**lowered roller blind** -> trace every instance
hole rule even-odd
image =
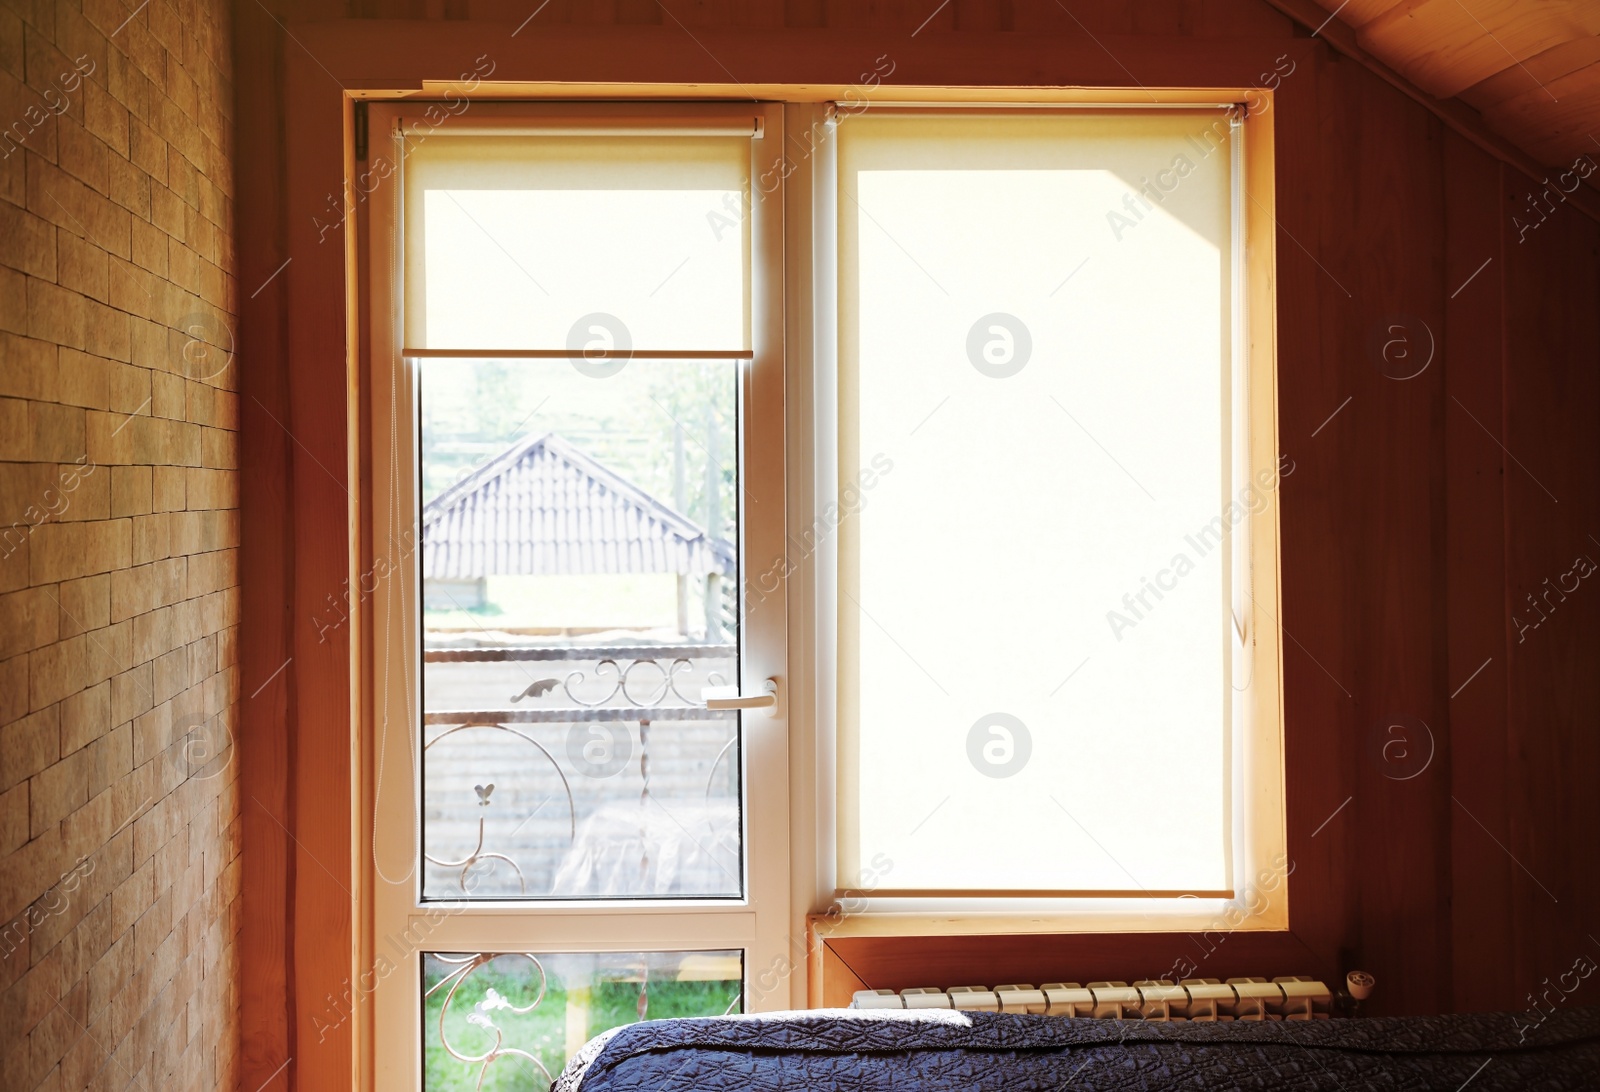
[[[1233,396],[1233,171],[1229,115],[1210,110],[862,114],[838,126],[840,486],[858,511],[840,526],[839,886],[861,887],[870,864],[881,896],[1163,895],[1230,891],[1234,539],[1241,532],[1229,516],[1236,442]]]
[[[481,123],[411,143],[405,161],[406,348],[425,350],[564,350],[607,342],[603,347],[666,350],[743,350],[749,347],[747,292],[750,245],[746,223],[753,124],[670,124],[653,131],[632,116],[615,118],[615,129],[586,117],[498,127]]]

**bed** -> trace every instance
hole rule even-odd
[[[1074,1018],[941,1010],[893,1011],[823,1010],[752,1016],[651,1021],[619,1027],[592,1040],[571,1061],[554,1084],[554,1092],[773,1092],[781,1090],[954,1090],[1163,1092],[1180,1089],[1257,1089],[1278,1092],[1353,1092],[1376,1089],[1488,1092],[1497,1089],[1600,1089],[1600,1007],[1533,1014],[1476,1014],[1399,1018],[1204,1023]]]

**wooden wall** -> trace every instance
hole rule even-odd
[[[240,661],[244,678],[263,678],[285,664],[272,686],[241,711],[238,747],[241,758],[244,912],[241,933],[241,1089],[277,1080],[276,1088],[288,1088],[298,1073],[290,1059],[296,1052],[290,1030],[297,1001],[291,959],[295,935],[294,832],[306,824],[295,803],[289,760],[299,734],[297,670],[289,637],[295,618],[289,599],[295,573],[295,529],[312,516],[293,517],[291,498],[296,476],[294,434],[305,427],[287,408],[290,377],[283,296],[286,223],[283,196],[283,38],[263,11],[251,4],[235,4],[236,144],[238,280],[248,286],[240,301],[240,368],[241,571],[250,574],[242,583]]]
[[[1600,961],[1599,863],[1600,584],[1547,593],[1581,554],[1600,560],[1600,226],[1565,202],[1528,230],[1527,194],[1544,188],[1449,129],[1414,99],[1254,0],[1145,0],[1135,3],[1005,0],[937,2],[553,0],[519,30],[536,4],[495,0],[358,0],[347,20],[313,22],[321,6],[269,0],[288,31],[251,0],[238,5],[240,270],[247,288],[292,258],[278,279],[242,305],[244,677],[263,677],[292,653],[282,701],[245,710],[245,1085],[262,1081],[289,1057],[296,1087],[348,1087],[349,1025],[319,1038],[311,1013],[348,976],[357,837],[350,824],[349,631],[319,643],[310,621],[342,578],[349,515],[339,247],[308,227],[339,182],[342,87],[414,86],[420,68],[448,80],[488,53],[499,79],[850,83],[873,56],[896,57],[895,83],[1253,86],[1286,53],[1298,65],[1276,94],[1280,438],[1298,468],[1281,491],[1292,934],[1231,937],[1204,966],[1205,975],[1305,970],[1336,979],[1355,966],[1378,975],[1377,1012],[1527,1007],[1528,994],[1584,956]],[[871,987],[1079,977],[1125,953],[1158,972],[1188,937],[1000,939],[835,942],[833,957]],[[1526,593],[1549,594],[1541,624],[1536,619]]]
[[[245,914],[242,929],[242,1089],[352,1088],[353,949],[357,856],[352,845],[350,624],[330,625],[347,590],[351,557],[344,305],[344,231],[318,232],[313,216],[337,224],[344,161],[343,92],[295,31],[284,31],[275,14],[252,1],[235,4],[239,199],[241,471],[242,671],[246,679],[275,677],[271,686],[241,709]]]

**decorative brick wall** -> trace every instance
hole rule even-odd
[[[239,804],[231,735],[238,695],[237,420],[232,334],[237,295],[232,240],[232,91],[229,6],[221,0],[0,0],[0,635],[0,1085],[7,1089],[232,1088],[236,1069]]]

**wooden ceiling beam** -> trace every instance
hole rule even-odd
[[[1396,9],[1403,6],[1412,6],[1420,0],[1349,0],[1338,8],[1339,18],[1348,26],[1358,29]]]
[[[1457,0],[1418,0],[1397,6],[1356,30],[1357,39],[1367,51],[1401,65],[1410,79],[1428,93],[1441,97],[1451,97],[1508,68],[1519,67],[1529,58],[1569,41],[1600,34],[1600,6],[1586,0],[1547,0],[1533,5],[1524,0],[1474,0],[1470,9]]]
[[[1491,130],[1477,110],[1457,98],[1442,99],[1428,93],[1366,51],[1358,40],[1357,32],[1311,0],[1265,0],[1272,6],[1299,24],[1315,32],[1315,36],[1340,53],[1356,61],[1431,111],[1454,130],[1484,151],[1527,175],[1532,188],[1541,188],[1553,172],[1532,156]],[[1600,192],[1591,178],[1565,198],[1595,221],[1600,221]],[[1600,148],[1596,148],[1597,162],[1600,162]]]
[[[1486,114],[1494,107],[1596,64],[1600,64],[1600,35],[1570,40],[1527,59],[1521,65],[1511,66],[1463,91],[1457,96]]]
[[[1591,65],[1549,83],[1547,88],[1536,88],[1498,104],[1483,112],[1486,121],[1499,131],[1525,131],[1529,134],[1528,150],[1546,161],[1570,162],[1580,154],[1600,156],[1600,134],[1594,133],[1592,123],[1600,114],[1600,65]]]

